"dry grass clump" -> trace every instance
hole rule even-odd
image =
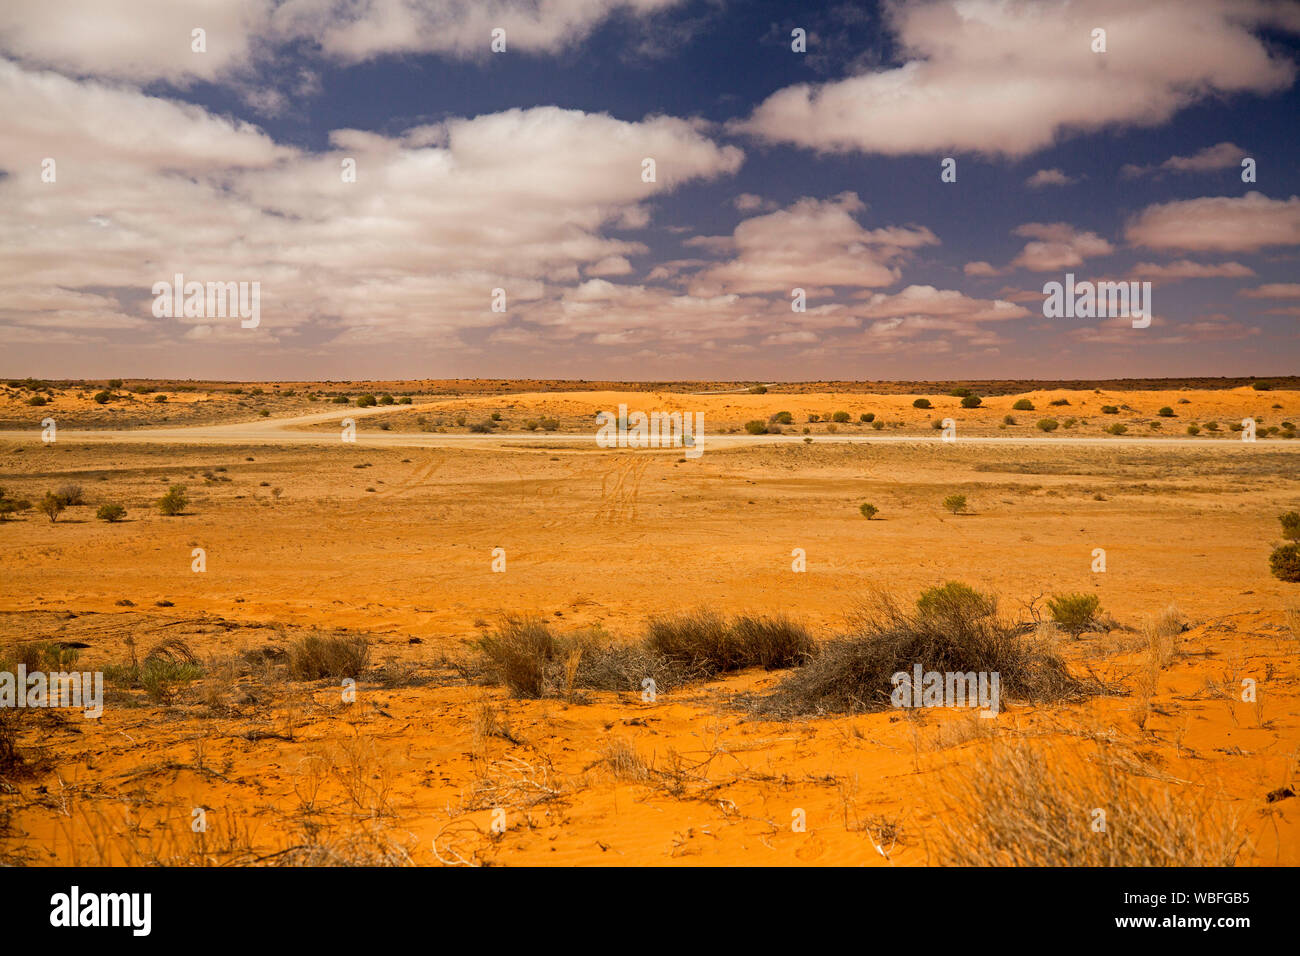
[[[815,654],[815,644],[805,628],[785,616],[766,617],[743,615],[729,622],[714,612],[701,609],[673,616],[655,617],[648,623],[644,643],[646,647],[709,677],[754,666],[761,666],[768,670],[800,666]]]
[[[642,691],[645,679],[653,680],[656,691],[670,690],[696,677],[688,668],[642,645],[622,644],[597,628],[564,635],[555,634],[546,619],[530,615],[506,615],[495,630],[481,638],[477,644],[490,672],[518,698],[570,697],[575,690]]]
[[[918,662],[924,671],[998,673],[1002,697],[1039,702],[1074,699],[1103,690],[1098,681],[1074,678],[1052,644],[1025,636],[1018,627],[990,615],[986,601],[957,600],[945,603],[941,614],[930,608],[909,613],[884,594],[862,605],[850,618],[850,632],[827,643],[812,661],[784,679],[773,692],[757,700],[753,708],[759,714],[777,717],[831,713],[856,713],[890,708],[894,673],[910,673]]]
[[[644,639],[638,643],[619,642],[598,628],[563,635],[555,633],[547,620],[536,616],[506,615],[497,629],[481,639],[478,646],[492,673],[517,696],[526,698],[562,697],[571,699],[576,690],[643,692],[651,687],[658,693],[753,665],[769,669],[797,666],[811,657],[816,647],[805,627],[785,617],[741,616],[730,622],[710,610],[698,610],[679,615],[653,618],[648,622]]]
[[[1129,773],[1115,758],[1100,748],[1093,754],[1051,752],[1018,741],[992,746],[987,758],[970,766],[946,784],[949,805],[944,816],[945,841],[937,850],[942,865],[986,866],[1233,866],[1247,846],[1238,821],[1228,809],[1213,802],[1207,790],[1178,790]]]
[[[290,644],[288,650],[288,667],[290,675],[296,679],[309,681],[323,679],[358,678],[368,665],[370,652],[368,640],[363,635],[338,635],[334,636],[308,635]]]

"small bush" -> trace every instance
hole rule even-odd
[[[982,403],[982,399],[978,396],[974,395],[969,395],[961,398],[961,406],[964,408],[971,409],[979,407]]]
[[[42,395],[35,395],[26,400],[26,405],[30,406],[39,407],[44,406],[48,404],[48,399]]]
[[[931,402],[925,398],[919,398],[913,401],[913,407],[919,409],[928,409],[932,408]]]
[[[943,507],[953,514],[957,514],[965,510],[967,503],[967,497],[961,494],[953,494],[946,497],[943,501]]]
[[[48,517],[51,523],[56,522],[59,515],[66,509],[66,505],[60,497],[52,492],[47,492],[43,499],[37,505],[37,510]]]
[[[85,504],[84,499],[84,491],[80,485],[72,484],[66,484],[59,487],[55,493],[66,506],[80,506]]]
[[[168,492],[158,500],[157,505],[161,514],[168,516],[177,516],[183,514],[189,500],[185,493],[185,485],[175,484],[170,487]]]
[[[96,518],[109,523],[114,523],[123,519],[127,513],[125,507],[119,504],[106,503],[100,506],[96,514]]]
[[[1126,425],[1122,423],[1115,423],[1106,427],[1105,430],[1109,434],[1118,436],[1126,433],[1128,429]]]
[[[792,413],[788,411],[780,411],[772,416],[771,421],[783,425],[791,425],[794,423]]]
[[[1283,537],[1288,540],[1295,541],[1300,540],[1300,512],[1291,511],[1283,514],[1279,516],[1279,521],[1281,525]]]
[[[1051,418],[1040,419],[1035,426],[1040,430],[1046,433],[1050,433],[1059,427],[1059,422]]]
[[[917,615],[928,619],[947,620],[975,620],[996,614],[997,604],[995,598],[959,582],[949,581],[943,585],[926,589],[918,598],[916,603]]]
[[[672,616],[654,617],[648,622],[644,644],[649,649],[671,660],[678,661],[707,677],[745,667],[746,662],[731,630],[721,616],[710,610],[703,609]]]
[[[1269,560],[1271,573],[1276,577],[1283,581],[1294,583],[1300,582],[1300,544],[1294,543],[1289,543],[1278,547],[1272,553]]]
[[[862,413],[859,418],[861,423],[872,423],[875,419],[874,413]]]
[[[885,423],[881,420],[874,420],[871,424],[873,430],[883,430]]]
[[[1114,405],[1104,405],[1100,408],[1103,414],[1119,414],[1119,408]]]
[[[1051,406],[1058,407],[1068,406],[1071,404],[1069,400],[1064,398],[1053,400],[1049,403]]]
[[[1199,434],[1201,430],[1199,426],[1195,424],[1189,424],[1186,430],[1188,434],[1194,436]]]
[[[168,400],[168,395],[159,393],[155,396],[154,401],[156,403],[166,403]]]
[[[1003,424],[1008,425],[1017,425],[1017,420],[1011,415],[1009,414],[1004,416]]]
[[[1012,406],[1013,410],[1028,411],[1036,410],[1034,404],[1028,398],[1023,398],[1016,401]]]
[[[767,670],[795,667],[803,664],[815,654],[815,644],[804,627],[784,616],[769,617],[741,615],[730,624],[734,644],[738,651],[743,666],[760,666]]]
[[[766,424],[759,420],[752,420],[745,424],[745,428],[748,433],[752,435],[768,434],[768,429]]]
[[[291,644],[288,649],[288,665],[290,676],[300,680],[358,678],[369,663],[369,645],[365,637],[357,635],[329,636],[309,635]]]
[[[1099,608],[1099,599],[1096,595],[1076,593],[1057,595],[1049,599],[1047,604],[1054,620],[1060,627],[1076,639],[1085,631],[1095,626]]]
[[[911,674],[918,663],[923,670],[945,673],[998,672],[1001,697],[1040,702],[1076,699],[1101,690],[1098,684],[1072,678],[1064,662],[1049,645],[1025,639],[1017,627],[981,613],[931,616],[906,612],[883,595],[870,604],[859,607],[850,620],[851,632],[822,646],[814,658],[785,678],[773,692],[754,701],[754,710],[761,715],[780,718],[827,713],[855,713],[890,709],[895,673]]]
[[[384,406],[390,406],[396,404],[396,399],[390,394],[384,394],[378,398],[378,404]]]
[[[378,402],[377,398],[372,394],[363,394],[356,399],[356,403],[357,407],[369,407],[376,406]]]
[[[110,392],[106,391],[100,391],[93,396],[93,401],[101,405],[109,402],[112,396]]]
[[[871,520],[879,513],[879,509],[874,504],[864,503],[860,507],[860,512],[866,520]]]
[[[1175,417],[1175,413],[1171,406],[1165,406],[1158,409],[1157,415],[1161,417]]]
[[[832,415],[832,420],[837,423],[848,423],[851,419],[850,414],[846,411],[837,411]]]

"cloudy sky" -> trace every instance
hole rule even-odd
[[[832,3],[689,0],[22,0],[0,4],[0,375],[58,377],[332,378],[529,377],[632,379],[1025,378],[1278,374],[1300,369],[1300,4],[1244,0],[956,0]],[[1151,281],[1154,321],[1044,318],[1042,286],[1070,272],[1081,279]],[[193,282],[259,282],[261,325],[210,315],[155,317],[153,286],[180,273]],[[955,159],[956,182],[940,178],[947,157]],[[792,311],[792,290],[804,290],[806,311]],[[793,30],[806,33],[806,53],[793,50]],[[505,311],[493,311],[493,289],[504,289]]]

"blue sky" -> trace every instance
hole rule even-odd
[[[346,378],[525,377],[609,379],[1047,378],[1277,374],[1295,371],[1300,314],[1299,5],[1261,2],[919,2],[838,4],[569,0],[472,4],[407,0],[58,0],[0,12],[0,318],[1,374],[55,377]],[[1042,287],[1070,272],[1081,279],[1151,281],[1153,321],[1044,318]],[[261,304],[256,328],[224,314],[155,315],[154,286],[180,272],[191,282],[257,282]],[[943,158],[956,159],[956,182],[940,181]],[[506,52],[489,50],[493,28],[505,29]],[[807,31],[807,53],[790,49],[794,29]],[[643,158],[656,160],[656,182],[642,181]],[[1256,181],[1242,182],[1242,158],[1254,160]],[[793,289],[804,289],[806,311],[791,311]],[[344,162],[356,162],[355,183],[339,176]]]

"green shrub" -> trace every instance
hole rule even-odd
[[[1280,546],[1273,551],[1270,557],[1270,568],[1273,575],[1281,580],[1294,583],[1300,582],[1300,544],[1294,543],[1289,543]]]
[[[127,513],[125,507],[119,504],[107,503],[100,506],[96,514],[97,519],[110,523],[114,523],[123,519]]]
[[[1073,637],[1077,639],[1081,633],[1095,625],[1099,609],[1099,598],[1093,594],[1073,593],[1053,596],[1046,602],[1055,622]]]
[[[944,620],[973,620],[990,616],[996,613],[997,606],[995,598],[959,582],[949,581],[943,585],[929,588],[922,592],[916,603],[917,614],[922,617]]]
[[[1011,415],[1009,414],[1004,416],[1003,424],[1008,425],[1017,425],[1017,420]]]
[[[1041,431],[1049,433],[1055,430],[1059,427],[1059,422],[1051,418],[1040,419],[1036,424],[1036,427]]]
[[[773,415],[770,421],[784,425],[793,425],[793,417],[791,412],[787,411],[780,411]]]
[[[868,503],[863,503],[860,507],[860,512],[867,520],[871,520],[873,518],[879,513],[879,509],[875,505]]]
[[[884,421],[876,419],[878,420],[872,420],[871,425],[874,430],[882,430],[884,427]]]
[[[961,406],[964,408],[971,409],[979,407],[983,401],[979,396],[973,395],[967,395],[961,399]]]
[[[1201,430],[1199,426],[1193,423],[1188,425],[1186,430],[1188,434],[1194,436],[1199,434]]]
[[[403,396],[398,399],[398,404],[403,405],[408,405],[412,404],[412,400],[411,396]]]
[[[1068,406],[1071,404],[1069,400],[1064,398],[1053,400],[1048,404],[1057,407]]]
[[[1171,406],[1165,406],[1158,409],[1157,415],[1161,417],[1175,417],[1175,413]]]
[[[925,398],[919,398],[913,401],[913,407],[919,409],[928,409],[932,408],[931,402]]]
[[[1288,540],[1295,541],[1300,540],[1300,512],[1292,511],[1283,514],[1279,516],[1279,521],[1282,528],[1283,537]]]
[[[378,401],[378,405],[389,406],[396,404],[395,398],[390,394],[385,394],[379,397]]]
[[[110,392],[106,391],[100,391],[93,396],[93,401],[99,404],[106,404],[112,397]]]
[[[768,429],[766,424],[759,420],[752,420],[745,424],[745,428],[748,433],[752,435],[760,435],[768,433]]]
[[[185,493],[185,485],[175,484],[170,487],[168,492],[158,500],[157,505],[161,514],[168,516],[177,516],[183,514],[189,500]]]
[[[1103,414],[1119,414],[1119,408],[1114,405],[1104,405],[1100,408]]]
[[[832,415],[832,420],[837,423],[848,423],[851,419],[850,414],[846,411],[837,411]]]
[[[1118,436],[1127,432],[1127,426],[1122,423],[1115,423],[1106,427],[1105,431],[1110,434]]]
[[[26,405],[30,406],[39,407],[44,406],[48,404],[48,399],[42,395],[35,395],[26,400]]]
[[[943,501],[943,507],[952,513],[957,514],[965,510],[967,503],[967,497],[961,494],[953,494],[946,497]]]
[[[109,389],[121,389],[123,385],[123,380],[116,378],[108,381],[107,385]]]
[[[356,403],[357,407],[370,407],[375,406],[379,403],[377,399],[373,394],[363,394],[356,399]]]
[[[166,403],[168,400],[168,395],[160,393],[155,396],[154,401],[156,403]]]
[[[1023,398],[1016,401],[1012,406],[1013,410],[1028,411],[1036,410],[1034,404],[1028,398]]]

